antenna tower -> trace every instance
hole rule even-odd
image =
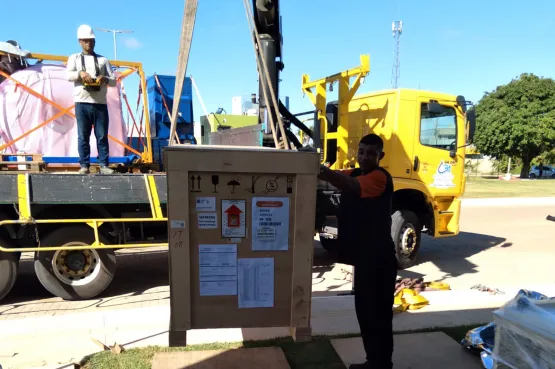
[[[403,24],[402,21],[394,21],[392,24],[392,32],[394,40],[394,59],[392,71],[392,77],[391,82],[394,89],[398,88],[398,83],[400,75],[400,37],[402,33]]]

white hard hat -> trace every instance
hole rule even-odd
[[[88,25],[81,25],[78,29],[77,34],[77,38],[80,39],[94,39],[95,37],[95,35],[93,29]]]

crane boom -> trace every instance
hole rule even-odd
[[[277,99],[279,99],[279,74],[283,70],[284,66],[282,59],[282,47],[281,20],[279,8],[279,0],[252,0],[254,20],[254,24],[259,35],[261,43],[258,47],[257,54],[261,65],[264,61],[268,68],[270,81],[267,81],[263,72],[258,70],[259,76],[259,123],[265,122],[265,114],[272,114],[273,122],[277,121],[277,115],[279,111],[279,107],[274,106],[269,95],[265,100],[264,85],[270,86],[274,93]],[[269,106],[265,103],[267,99]]]
[[[289,148],[290,142],[298,148],[301,144],[289,128],[292,123],[312,138],[312,132],[295,116],[289,112],[285,106],[279,99],[279,89],[280,73],[283,69],[281,19],[279,8],[279,0],[252,0],[252,24],[259,79],[259,112],[258,123],[267,123],[265,134],[273,133],[276,146],[281,139],[285,148]],[[192,39],[198,0],[186,0],[180,42],[180,47],[174,95],[180,96],[185,76]],[[170,133],[173,139],[177,123],[178,99],[174,99],[172,110]],[[286,119],[285,129],[282,116]],[[244,5],[249,8],[246,0]],[[174,143],[171,139],[170,144]]]

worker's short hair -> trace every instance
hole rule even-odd
[[[383,151],[384,144],[382,138],[379,136],[375,134],[371,133],[363,137],[362,138],[359,143],[362,144],[375,146],[381,151]]]

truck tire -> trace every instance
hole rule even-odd
[[[94,298],[103,292],[110,284],[115,276],[116,268],[116,258],[113,249],[87,249],[79,250],[38,251],[35,255],[34,267],[37,277],[44,288],[54,295],[66,300],[84,300]],[[85,225],[72,225],[56,229],[48,234],[41,240],[41,244],[48,246],[70,246],[91,245],[94,241],[93,229]]]
[[[19,258],[18,253],[8,252],[0,252],[0,301],[10,292],[14,285],[16,281],[18,268]],[[4,239],[0,238],[0,244],[4,246],[8,243]]]
[[[421,239],[421,227],[419,218],[414,212],[407,210],[397,210],[392,216],[392,230],[391,232],[395,247],[396,256],[399,269],[405,269],[411,267],[416,262],[416,256],[419,250]]]

